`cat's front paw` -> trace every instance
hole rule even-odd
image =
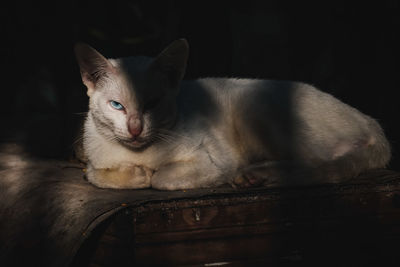
[[[146,167],[142,166],[130,166],[132,167],[116,168],[108,168],[100,169],[88,168],[87,179],[93,184],[99,187],[104,188],[127,189],[149,188],[151,185],[151,178],[154,172],[154,171]]]

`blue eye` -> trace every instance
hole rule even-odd
[[[113,108],[118,110],[122,110],[124,109],[123,105],[116,101],[111,100],[110,103],[110,104]]]

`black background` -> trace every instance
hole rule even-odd
[[[398,0],[360,1],[329,0],[325,1],[205,1],[156,0],[94,1],[10,1],[11,6],[1,8],[2,28],[2,72],[0,116],[2,126],[0,136],[2,141],[13,140],[24,142],[28,151],[42,157],[68,157],[78,124],[87,108],[87,98],[73,53],[73,45],[78,41],[87,42],[108,57],[139,55],[154,56],[172,41],[178,38],[187,38],[191,48],[186,79],[210,76],[245,77],[273,79],[296,80],[310,83],[379,120],[393,146],[392,169],[400,170],[398,157],[400,130],[398,119],[399,109],[397,94],[399,87],[399,64],[400,4]]]

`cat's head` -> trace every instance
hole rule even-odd
[[[141,57],[133,57],[114,59],[107,59],[90,46],[80,43],[75,46],[75,52],[80,68],[82,80],[87,88],[87,93],[90,98],[89,105],[89,110],[98,131],[109,140],[115,140],[133,149],[142,149],[157,140],[160,131],[171,128],[175,124],[177,113],[176,98],[178,94],[180,83],[184,75],[188,53],[188,45],[185,39],[180,39],[170,45],[155,58]]]

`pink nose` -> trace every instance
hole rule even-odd
[[[128,120],[128,130],[129,132],[132,136],[132,138],[135,138],[141,134],[142,130],[142,123],[140,117],[136,115],[137,116],[130,116]]]

